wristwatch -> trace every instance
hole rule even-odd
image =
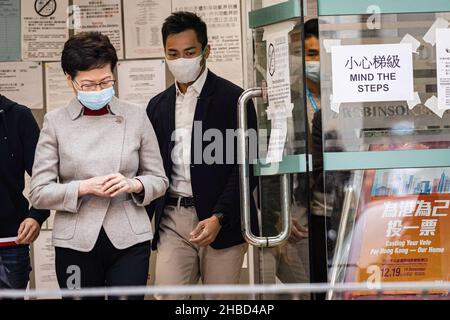
[[[216,214],[212,214],[217,217],[220,225],[223,226],[224,224],[224,215],[221,213],[214,213]]]

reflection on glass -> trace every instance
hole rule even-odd
[[[306,197],[308,188],[308,179],[303,175],[292,175],[291,182],[291,191],[293,195],[291,213],[294,232],[285,244],[276,248],[260,249],[258,257],[259,261],[259,277],[258,282],[267,284],[276,283],[310,283],[308,232],[308,214]],[[302,79],[303,70],[302,57],[301,28],[298,23],[295,28],[289,33],[289,60],[292,104],[294,104],[293,116],[287,120],[288,132],[284,155],[306,154],[306,127]],[[275,236],[281,231],[280,175],[260,177],[259,191],[260,207],[260,227],[262,236]],[[260,85],[266,78],[267,63],[266,43],[263,39],[263,28],[254,30],[254,46],[255,50],[254,63],[257,84]],[[259,99],[256,104],[258,116],[258,128],[260,132],[259,141],[259,158],[264,159],[267,154],[267,145],[271,132],[271,121],[267,119],[266,112],[268,105]],[[267,295],[263,298],[271,298],[292,299],[292,295],[271,296]],[[309,299],[311,294],[304,294],[296,297],[302,299]]]
[[[334,16],[320,17],[321,57],[323,146],[324,152],[377,151],[398,150],[446,149],[450,147],[449,112],[444,113],[442,117],[426,106],[424,102],[437,95],[436,74],[436,48],[423,41],[424,35],[439,16],[450,21],[450,13],[430,14],[386,14],[381,16],[381,29],[369,29],[369,15]],[[450,168],[412,168],[357,171],[328,171],[323,174],[324,195],[322,204],[326,213],[326,221],[329,270],[329,280],[339,282],[367,281],[372,283],[399,281],[437,281],[450,279],[449,251],[450,247],[448,210],[450,206]],[[421,42],[417,54],[413,54],[414,91],[418,93],[421,102],[415,106],[409,106],[407,101],[398,101],[347,103],[341,104],[339,114],[331,110],[330,98],[333,93],[331,55],[323,46],[324,40],[339,39],[342,45],[387,44],[399,43],[407,33]],[[370,299],[379,297],[374,292],[367,294],[354,292],[344,295],[332,294],[332,298]],[[383,298],[417,297],[418,292],[383,292]],[[447,298],[446,292],[434,292],[433,298]]]

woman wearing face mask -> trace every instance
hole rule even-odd
[[[56,269],[59,287],[71,289],[112,286],[145,286],[147,281],[152,233],[150,221],[144,206],[163,195],[168,187],[168,180],[165,175],[158,145],[153,128],[143,109],[120,100],[114,97],[114,70],[118,61],[115,49],[107,37],[97,32],[77,34],[66,42],[62,55],[62,67],[76,96],[64,107],[47,114],[36,152],[30,196],[32,204],[36,208],[56,210],[53,234],[53,242],[56,248]]]

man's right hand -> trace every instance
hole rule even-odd
[[[294,243],[294,244],[304,239],[308,238],[308,232],[309,234],[308,228],[300,224],[300,222],[296,219],[292,219],[292,224],[291,235],[288,240],[289,243]]]
[[[79,197],[82,197],[88,195],[93,195],[101,197],[109,197],[103,190],[103,188],[105,184],[110,178],[110,176],[101,176],[99,177],[95,177],[90,179],[84,180],[80,182],[79,193]]]

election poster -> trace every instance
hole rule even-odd
[[[363,186],[353,233],[346,277],[346,282],[367,282],[373,284],[396,282],[430,282],[449,281],[450,275],[450,168],[413,168],[409,169],[368,170],[364,174]],[[425,142],[407,146],[408,149],[450,149],[450,142]],[[370,151],[379,151],[402,150],[406,146],[398,145],[372,145]],[[410,291],[384,291],[383,295],[392,297],[400,295],[406,297],[422,293],[411,289]],[[355,299],[363,297],[376,296],[376,292],[352,292],[346,297]],[[447,295],[447,291],[430,291],[429,294],[436,297]]]

